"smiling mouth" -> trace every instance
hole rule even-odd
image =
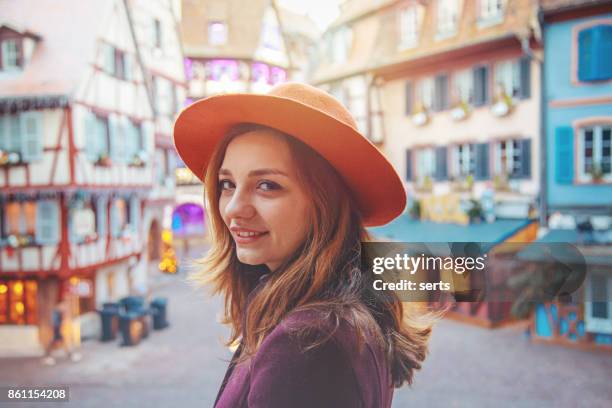
[[[264,236],[268,234],[268,232],[242,231],[233,231],[234,241],[239,244],[249,244],[255,242]]]

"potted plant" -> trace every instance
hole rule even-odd
[[[482,207],[479,201],[474,199],[470,199],[470,207],[467,211],[467,214],[470,221],[470,223],[480,223],[484,218],[484,212]]]
[[[429,115],[427,109],[422,102],[418,102],[415,107],[412,114],[412,121],[415,126],[422,126],[426,125],[429,119]]]
[[[603,179],[604,175],[602,166],[599,163],[595,162],[592,166],[590,172],[591,177],[593,182],[596,183],[600,183]]]
[[[500,117],[505,116],[511,112],[513,106],[513,102],[512,98],[506,91],[502,84],[498,84],[497,90],[495,98],[494,103],[491,108],[491,112],[496,116]]]
[[[411,208],[409,210],[409,214],[411,218],[415,220],[419,220],[421,217],[421,204],[419,200],[415,200],[412,204]]]
[[[494,176],[494,186],[495,190],[500,191],[508,191],[509,189],[509,178],[507,172],[503,172]]]
[[[105,153],[101,153],[99,156],[97,161],[96,164],[102,166],[106,167],[110,167],[112,164],[111,158]]]
[[[462,100],[452,108],[451,113],[451,118],[455,121],[460,121],[466,118],[468,115],[470,111],[470,107],[468,103],[464,100]]]
[[[425,175],[427,176],[424,176],[421,182],[417,187],[417,190],[425,192],[429,192],[432,191],[433,185],[431,177],[429,175]]]

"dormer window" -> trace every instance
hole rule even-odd
[[[22,65],[22,59],[21,55],[22,49],[21,39],[13,38],[5,39],[1,41],[0,49],[1,59],[1,67],[2,71],[12,71],[21,69]]]

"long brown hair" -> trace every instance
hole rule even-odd
[[[201,267],[189,277],[199,285],[212,284],[213,292],[222,294],[225,302],[223,323],[232,326],[228,345],[237,342],[242,335],[242,359],[254,355],[264,339],[290,312],[298,310],[313,310],[322,315],[321,321],[332,325],[328,338],[344,319],[356,330],[359,344],[363,342],[366,333],[371,333],[384,350],[390,365],[393,385],[399,387],[405,382],[411,384],[414,370],[419,369],[427,353],[432,320],[422,313],[410,313],[393,292],[383,299],[373,291],[372,275],[361,270],[361,242],[370,240],[350,191],[334,168],[314,150],[302,142],[275,129],[253,124],[240,124],[231,129],[219,144],[207,167],[204,184],[211,248],[204,258],[196,261]],[[266,283],[252,298],[246,308],[247,296],[257,284],[262,273],[268,272],[267,267],[246,265],[238,260],[233,239],[220,214],[219,203],[218,173],[228,145],[235,137],[254,130],[266,130],[280,135],[287,141],[301,183],[312,200],[312,223],[304,242],[288,260],[270,275]],[[316,338],[307,346],[314,347],[326,339]]]

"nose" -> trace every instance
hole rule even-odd
[[[235,218],[239,218],[248,219],[253,217],[256,212],[248,192],[241,191],[241,189],[236,189],[229,200],[226,204],[224,210],[226,217],[231,219]]]

